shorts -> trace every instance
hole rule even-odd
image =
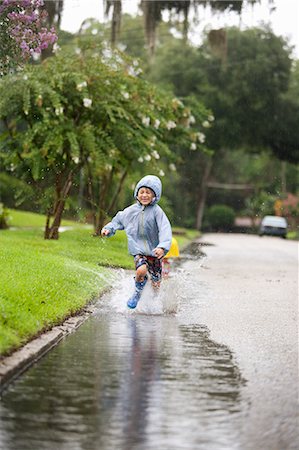
[[[134,256],[134,259],[136,271],[141,265],[146,265],[151,277],[151,281],[157,282],[161,281],[162,275],[162,259],[158,259],[157,257],[148,256],[139,254]]]

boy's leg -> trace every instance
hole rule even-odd
[[[141,255],[136,255],[134,258],[136,270],[135,281],[135,291],[132,297],[128,300],[127,305],[128,307],[132,309],[136,307],[141,296],[142,291],[144,288],[148,278],[147,275],[147,266],[145,258]]]
[[[155,292],[158,292],[161,284],[162,274],[162,260],[157,258],[152,258],[148,259],[148,269],[151,276],[151,278],[152,286]]]

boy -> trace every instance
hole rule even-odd
[[[162,270],[162,260],[169,250],[171,245],[172,237],[171,225],[165,213],[157,204],[161,197],[162,189],[162,184],[159,178],[153,175],[147,175],[140,180],[137,184],[134,191],[134,196],[136,203],[117,213],[110,223],[104,226],[101,232],[102,236],[113,236],[117,230],[125,230],[128,238],[128,245],[129,253],[133,255],[136,269],[135,282],[135,291],[131,298],[127,302],[128,307],[132,309],[136,307],[146,283],[148,279],[147,272],[149,272],[154,289],[158,290],[161,282]]]

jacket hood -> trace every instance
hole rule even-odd
[[[155,197],[151,203],[152,205],[159,202],[162,192],[162,185],[161,180],[156,176],[152,175],[148,175],[144,177],[143,177],[137,184],[134,191],[134,198],[137,199],[137,195],[140,188],[143,187],[149,188],[155,193]]]

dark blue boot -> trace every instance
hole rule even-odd
[[[132,297],[128,300],[127,305],[128,307],[132,309],[136,308],[137,304],[140,299],[142,291],[144,288],[146,284],[148,279],[147,275],[143,278],[145,279],[141,282],[139,282],[135,280],[135,291]]]

